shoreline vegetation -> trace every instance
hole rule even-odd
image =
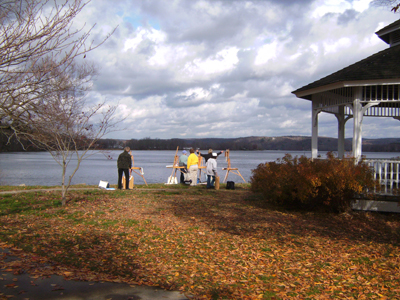
[[[148,187],[138,186],[132,191],[89,189],[72,190],[69,195],[69,202],[62,208],[59,193],[45,190],[11,194],[0,193],[0,247],[10,249],[10,254],[20,257],[19,263],[7,261],[7,254],[1,255],[2,271],[27,272],[33,279],[58,274],[69,280],[107,281],[162,287],[168,290],[178,290],[193,299],[395,299],[400,293],[400,220],[398,214],[351,211],[339,214],[286,210],[266,204],[258,194],[251,192],[249,184],[238,184],[235,190],[227,190],[223,183],[220,190],[206,190],[203,186],[191,187],[180,185],[152,184]],[[4,191],[32,187],[3,187]],[[11,290],[19,293],[17,281]],[[73,186],[80,189],[86,186]]]
[[[96,145],[96,149],[109,150],[122,149],[127,146],[134,150],[176,150],[177,146],[182,150],[188,148],[211,149],[249,150],[266,150],[311,151],[311,137],[305,136],[256,137],[227,138],[210,138],[188,139],[155,139],[149,138],[120,140],[122,139],[99,139]],[[363,151],[368,152],[400,152],[400,138],[369,139],[363,138]],[[16,140],[12,140],[8,143],[5,135],[0,133],[0,152],[37,151],[39,150],[28,143],[23,141],[24,147]],[[318,137],[318,149],[321,151],[337,151],[337,146],[338,142],[336,138],[324,137]],[[352,140],[350,138],[345,140],[345,151],[351,151],[352,145]]]

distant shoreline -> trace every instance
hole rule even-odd
[[[253,136],[251,137],[229,138],[211,138],[189,139],[153,139],[149,138],[124,140],[120,139],[102,139],[97,142],[97,148],[105,151],[122,149],[127,145],[133,150],[176,150],[178,146],[180,150],[191,148],[222,150],[231,149],[229,150],[255,151],[259,150],[304,151],[311,151],[311,136],[281,136],[279,137]],[[364,138],[362,147],[364,152],[400,152],[400,138],[390,138],[370,139]],[[42,151],[34,148],[32,145],[24,145],[29,150],[24,150],[20,144],[12,142],[7,145],[6,141],[0,140],[0,152],[23,152]],[[318,137],[318,150],[323,151],[337,151],[338,143],[337,138],[323,137]],[[352,138],[345,139],[345,151],[352,151]]]

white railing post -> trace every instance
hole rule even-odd
[[[399,188],[400,184],[399,175],[400,160],[390,159],[366,159],[365,162],[370,166],[374,173],[373,176],[375,180],[379,180],[379,183],[381,187],[380,193],[390,195],[394,195],[394,189]]]

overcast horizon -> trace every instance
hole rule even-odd
[[[311,136],[311,102],[297,98],[291,92],[299,88],[389,47],[375,35],[376,31],[399,19],[399,14],[392,13],[389,7],[372,6],[368,0],[354,1],[327,1],[255,0],[251,1],[233,0],[176,0],[172,1],[152,0],[145,1],[119,0],[114,1],[92,0],[75,19],[76,26],[96,24],[91,36],[96,41],[100,40],[118,26],[114,34],[99,48],[87,54],[87,59],[98,67],[99,74],[88,97],[92,101],[119,105],[116,116],[126,119],[120,127],[126,129],[111,133],[105,137],[115,139],[170,138],[233,138],[253,136]],[[391,118],[363,118],[363,138],[398,137],[400,132],[400,122]],[[323,113],[319,115],[319,135],[337,138],[337,122],[334,116]],[[352,120],[346,123],[346,138],[352,137]]]
[[[123,140],[132,140],[130,139],[139,140],[149,138],[153,140],[158,139],[162,140],[181,139],[185,140],[198,139],[233,139],[250,138],[252,137],[261,138],[265,137],[270,138],[290,137],[294,137],[311,138],[311,135],[307,136],[300,135],[296,136],[288,135],[283,135],[281,136],[245,136],[227,138],[221,137],[214,138],[216,137],[207,138],[209,137],[199,138],[189,138],[191,137],[185,138],[153,138],[149,137],[139,138],[127,138],[129,139],[121,138],[112,138],[108,137],[102,139]],[[388,137],[378,138],[371,138],[366,137],[362,138],[365,140],[386,139],[397,139],[400,137],[392,137],[386,138]],[[337,137],[319,136],[319,138],[324,138],[337,139]],[[348,137],[344,139],[353,139],[350,137]]]

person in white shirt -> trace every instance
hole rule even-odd
[[[216,154],[218,153],[212,153],[212,157],[209,158],[206,163],[206,167],[207,183],[207,189],[210,189],[215,188],[214,185],[216,176],[218,176],[217,169],[217,163],[216,159],[218,155]]]

